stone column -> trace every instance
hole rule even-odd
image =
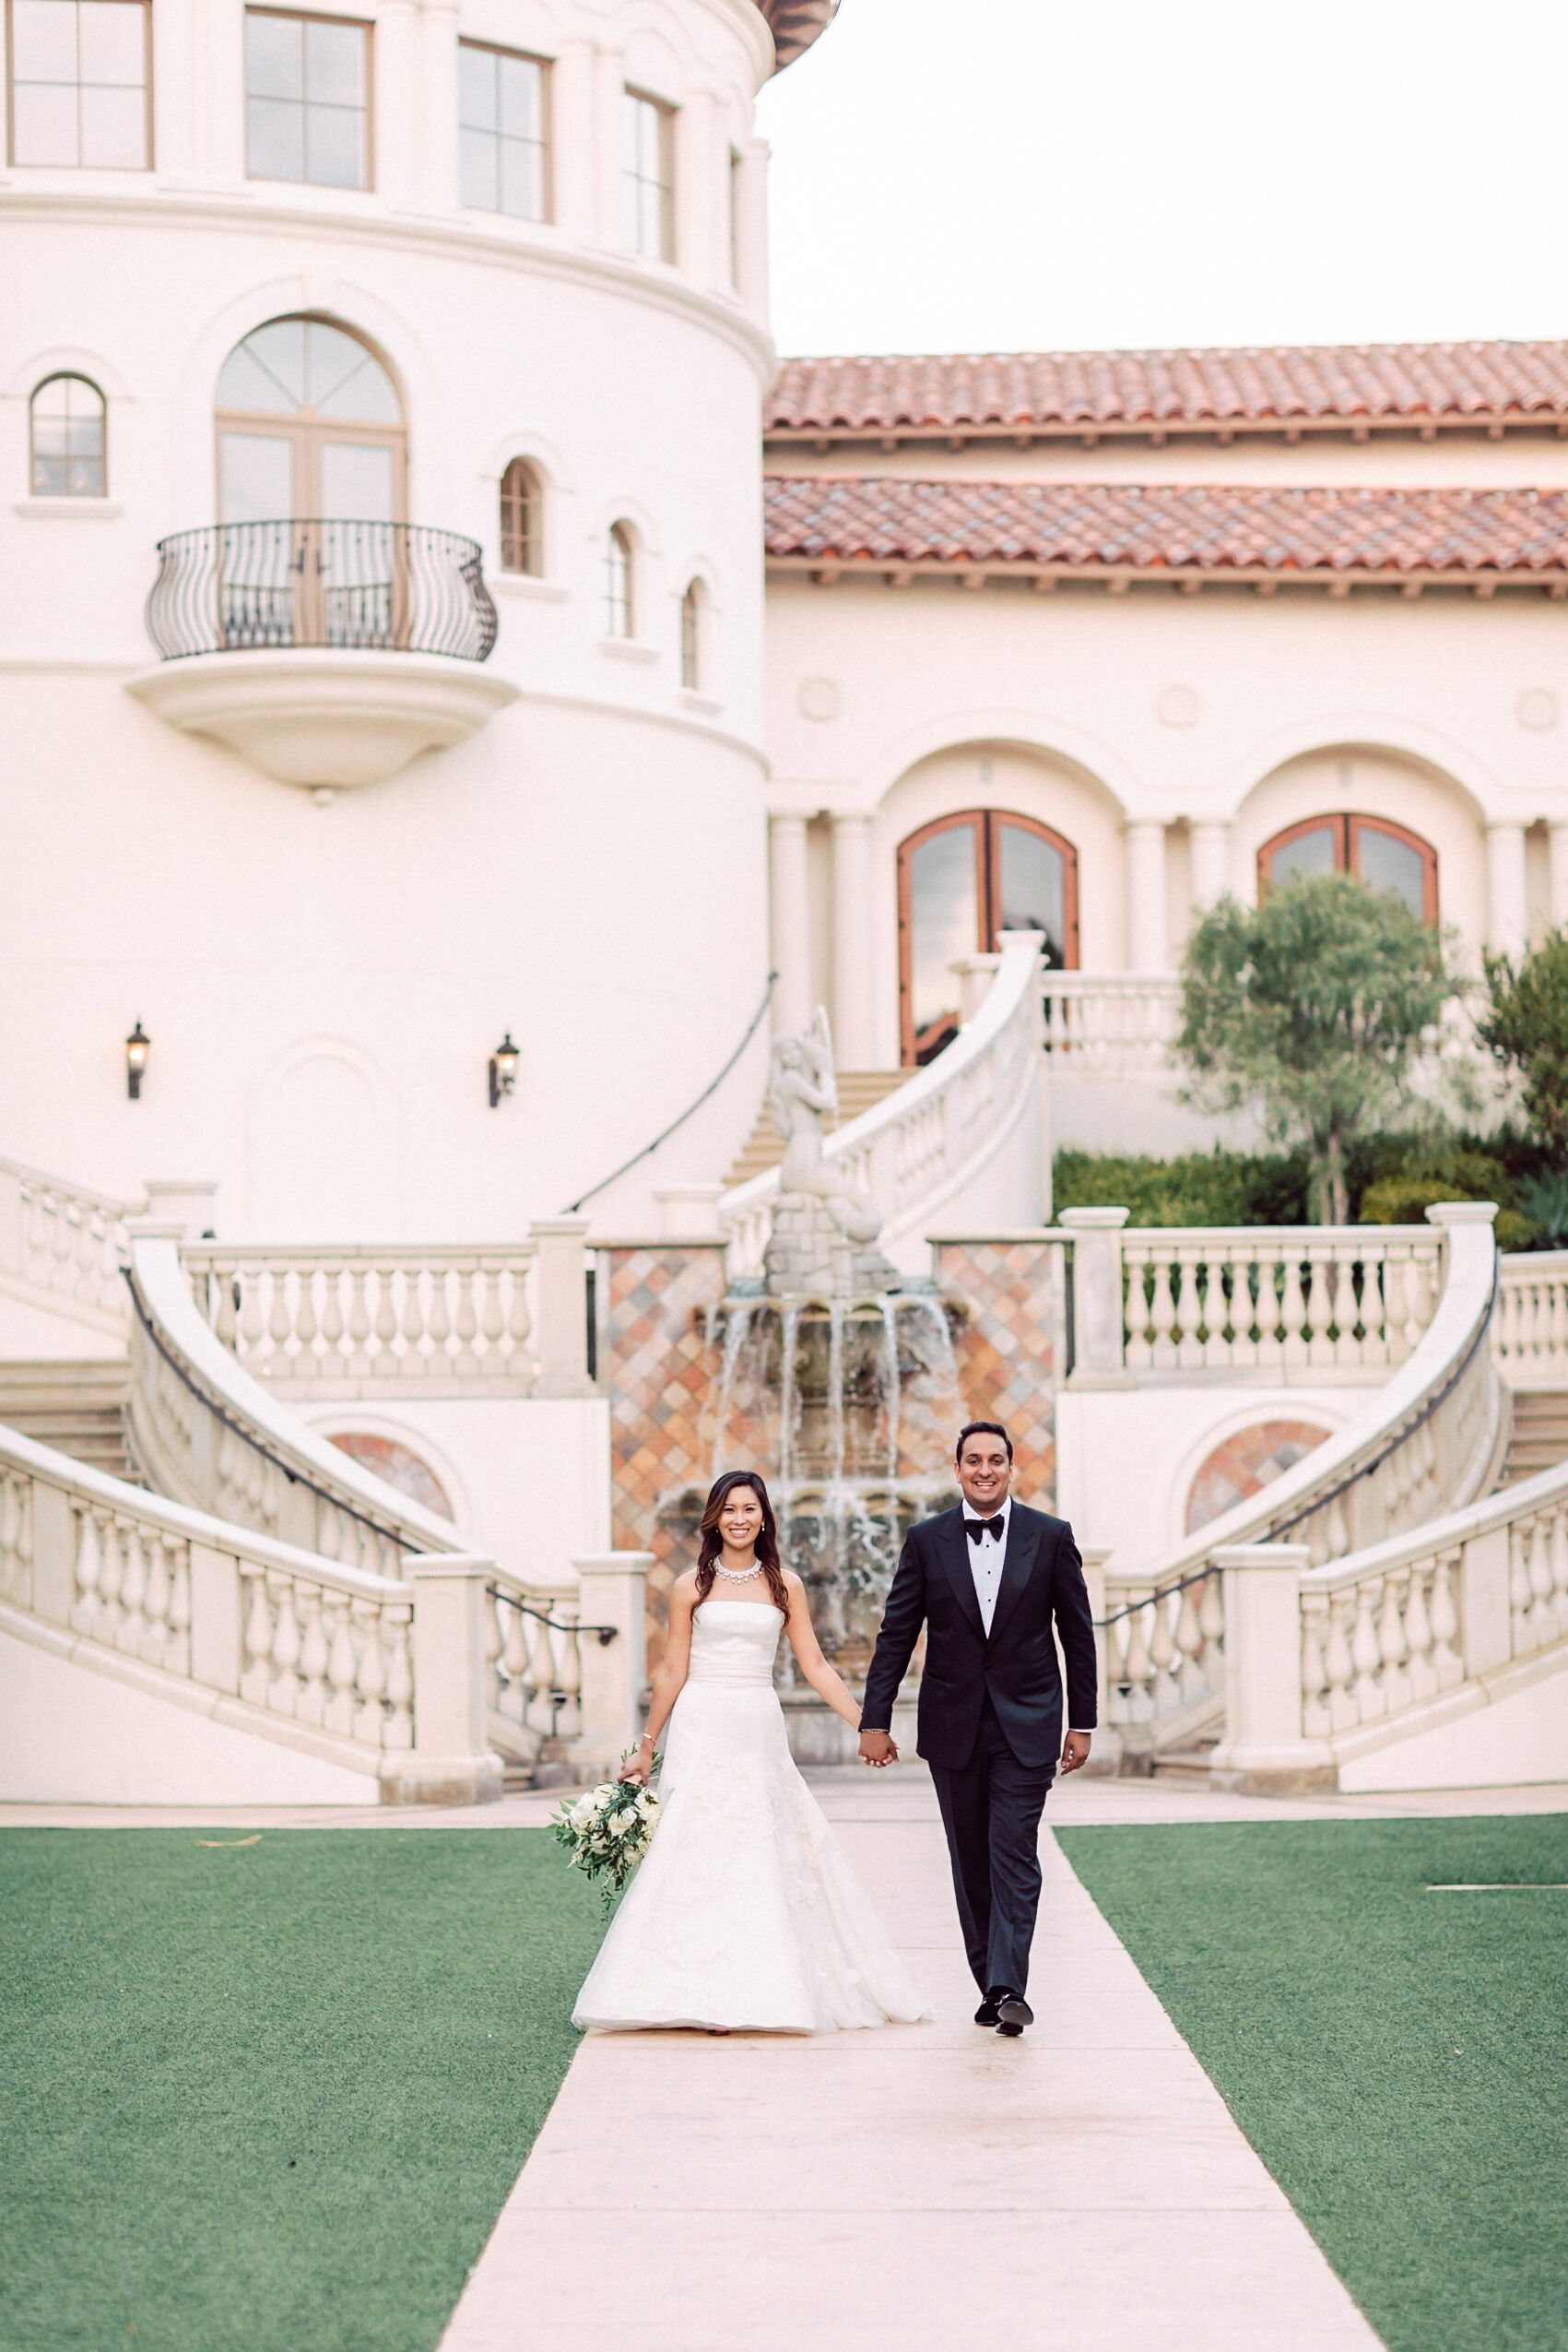
[[[534,1221],[530,1231],[536,1247],[532,1346],[538,1368],[532,1392],[536,1397],[594,1396],[595,1388],[587,1372],[586,1261],[584,1243],[589,1222],[579,1217]]]
[[[953,959],[947,967],[956,975],[959,986],[959,1009],[961,1022],[966,1025],[975,1017],[984,1001],[1002,961],[999,952],[977,953]]]
[[[640,1735],[643,1694],[646,1680],[645,1579],[654,1562],[653,1554],[626,1552],[584,1556],[572,1562],[579,1578],[579,1624],[612,1628],[612,1638],[603,1642],[597,1633],[584,1632],[580,1637],[582,1731],[580,1755],[586,1773],[613,1770]]]
[[[675,168],[675,257],[678,266],[700,284],[707,285],[723,278],[718,234],[721,188],[715,158],[715,106],[710,94],[694,89],[686,96],[677,114],[674,127]]]
[[[414,1591],[412,1649],[414,1693],[414,1746],[388,1773],[395,1797],[419,1802],[467,1803],[500,1797],[501,1787],[501,1759],[485,1746],[488,1669],[484,1618],[485,1589],[496,1575],[494,1560],[473,1555],[415,1555],[406,1560],[406,1576]]]
[[[770,149],[766,141],[754,137],[738,147],[736,177],[737,293],[744,306],[756,315],[766,317],[769,301],[767,217],[767,176]]]
[[[1303,1544],[1263,1543],[1218,1547],[1211,1561],[1223,1576],[1224,1612],[1225,1733],[1212,1761],[1214,1784],[1224,1789],[1281,1792],[1335,1785],[1330,1752],[1325,1743],[1305,1739],[1303,1730],[1302,1638],[1299,1590],[1301,1572],[1311,1565],[1310,1548]]]
[[[1058,1223],[1073,1237],[1072,1275],[1073,1368],[1067,1385],[1076,1389],[1112,1389],[1136,1385],[1125,1364],[1125,1328],[1121,1232],[1130,1212],[1124,1207],[1104,1206],[1063,1211]]]
[[[800,816],[775,813],[770,823],[772,968],[779,974],[773,996],[772,1021],[776,1034],[800,1034],[809,1025],[812,1016],[807,821]]]
[[[1194,912],[1204,913],[1224,894],[1229,881],[1229,820],[1194,821],[1191,826],[1191,894]]]
[[[584,41],[563,41],[549,71],[551,218],[566,233],[588,242],[594,237],[595,129],[595,56],[591,43]]]
[[[1568,926],[1568,822],[1552,822],[1549,834],[1550,864],[1550,920],[1553,927]]]
[[[833,817],[833,1022],[835,1058],[840,1070],[863,1070],[874,1066],[871,819],[863,815],[840,815]]]
[[[596,236],[603,245],[625,249],[622,199],[625,73],[624,51],[615,45],[597,48],[595,60],[595,154]]]
[[[1161,972],[1168,967],[1166,910],[1165,828],[1161,821],[1138,821],[1126,823],[1126,835],[1127,911],[1126,919],[1127,969],[1139,973]]]
[[[1523,951],[1527,939],[1525,829],[1522,823],[1500,821],[1487,825],[1488,943],[1493,948],[1516,956]]]
[[[457,65],[458,10],[455,0],[419,0],[418,104],[419,112],[419,188],[422,204],[430,210],[449,211],[456,207],[459,195],[458,150],[458,83]]]

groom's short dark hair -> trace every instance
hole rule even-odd
[[[967,1424],[960,1432],[955,1448],[955,1462],[961,1459],[964,1446],[970,1436],[978,1434],[989,1434],[999,1437],[1006,1447],[1009,1461],[1013,1460],[1014,1453],[1012,1442],[1006,1428],[996,1422],[986,1420],[975,1420]]]

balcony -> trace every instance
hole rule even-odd
[[[384,522],[292,519],[230,524],[178,533],[158,543],[160,567],[147,601],[146,622],[161,663],[128,681],[129,691],[169,725],[220,739],[269,775],[324,796],[389,778],[423,751],[461,743],[515,697],[516,688],[482,669],[495,644],[497,622],[477,542],[452,532]]]

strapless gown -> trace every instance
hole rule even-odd
[[[772,1680],[782,1620],[774,1608],[711,1598],[695,1613],[689,1675],[668,1721],[659,1790],[661,1811],[654,1840],[618,1909],[573,2011],[578,2027],[624,2030],[679,2027],[809,2033],[921,2020],[930,2016],[789,1753],[784,1718]]]

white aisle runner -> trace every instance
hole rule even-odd
[[[1030,1987],[1038,2027],[1011,2043],[973,2027],[974,1992],[959,1953],[945,1850],[928,1780],[878,1781],[819,1792],[939,2018],[936,2024],[809,2039],[664,2035],[587,2037],[451,2321],[440,2352],[1375,2352],[1379,2341],[1232,2121],[1219,2096],[1054,1842],[1043,1839],[1045,1885]]]

